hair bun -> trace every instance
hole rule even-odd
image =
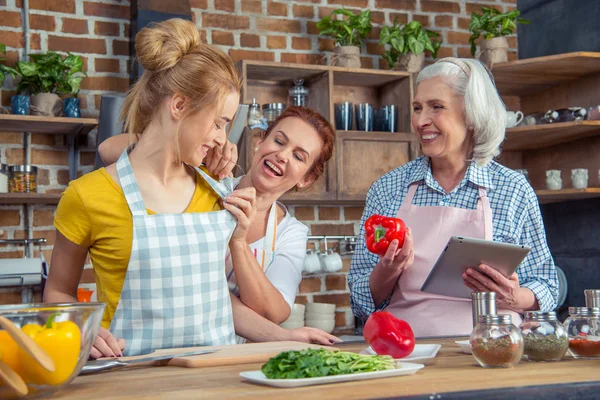
[[[144,69],[153,72],[163,71],[174,67],[180,59],[190,52],[190,50],[201,43],[200,34],[197,28],[193,22],[186,20],[177,18],[153,24],[149,28],[144,28],[136,35],[135,44],[136,55],[138,60]]]

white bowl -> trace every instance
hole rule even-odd
[[[302,304],[300,304],[294,303],[291,312],[292,314],[297,313],[299,313],[304,314],[305,312],[306,306]]]
[[[295,322],[304,323],[305,319],[303,316],[291,316],[283,322]]]
[[[317,323],[329,323],[330,321],[334,321],[335,323],[335,318],[313,318],[309,319],[305,319],[305,324],[314,322]]]
[[[292,322],[284,321],[286,322],[281,323],[280,326],[281,327],[285,329],[290,329],[288,330],[300,328],[304,326],[304,323]]]
[[[334,313],[336,308],[336,304],[320,303],[307,303],[306,306],[306,312],[311,313],[317,312],[318,313]]]
[[[315,328],[320,329],[328,333],[334,332],[333,331],[335,327],[335,320],[329,320],[327,321],[322,321],[324,322],[316,321],[307,321],[305,322],[305,326],[311,327]]]
[[[304,314],[304,318],[307,319],[318,319],[335,318],[335,313],[322,313],[308,312]]]

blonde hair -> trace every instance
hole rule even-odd
[[[417,85],[424,80],[442,76],[445,82],[458,94],[463,97],[465,117],[468,128],[473,131],[473,158],[479,165],[487,165],[492,159],[500,154],[500,146],[505,137],[507,113],[506,108],[495,86],[492,75],[480,61],[472,59],[444,58],[424,68],[417,77]]]
[[[137,140],[139,135],[146,129],[163,100],[167,97],[178,94],[188,97],[190,104],[183,118],[185,118],[196,113],[206,106],[216,105],[218,110],[222,109],[226,96],[231,93],[239,93],[241,89],[241,80],[233,62],[226,54],[216,48],[201,42],[199,31],[193,22],[176,18],[153,24],[149,28],[144,28],[136,35],[135,46],[138,61],[145,70],[141,77],[133,86],[126,97],[120,118],[125,121],[125,131],[129,132],[131,141]],[[179,156],[178,139],[176,147]]]

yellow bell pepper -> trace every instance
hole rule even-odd
[[[55,317],[59,314],[53,314],[48,319],[45,325],[41,326],[36,324],[28,324],[22,327],[22,331],[29,336],[53,359],[56,368],[54,372],[50,372],[46,370],[22,350],[21,351],[24,362],[25,377],[26,381],[38,384],[42,384],[59,385],[67,381],[75,369],[79,359],[81,343],[81,333],[79,327],[74,323],[70,321],[58,322],[54,322]]]
[[[0,358],[14,371],[21,376],[22,375],[20,358],[19,355],[19,347],[10,335],[4,330],[0,330]],[[4,381],[0,380],[0,386],[4,385]]]

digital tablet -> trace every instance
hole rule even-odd
[[[530,251],[529,247],[525,246],[457,236],[452,236],[421,288],[421,291],[429,293],[470,299],[472,290],[464,284],[462,274],[470,267],[477,268],[479,264],[486,264],[497,270],[506,277],[510,277]]]

